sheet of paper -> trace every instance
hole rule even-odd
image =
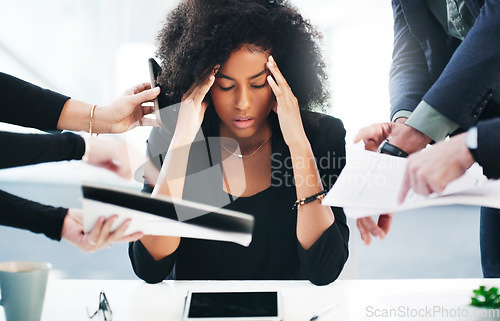
[[[354,149],[348,154],[347,164],[336,182],[322,202],[323,205],[343,207],[347,217],[356,218],[386,213],[390,213],[423,207],[455,204],[472,205],[477,205],[500,208],[500,181],[492,181],[483,176],[479,167],[475,165],[462,177],[450,183],[442,193],[425,196],[419,195],[410,190],[403,204],[398,204],[397,199],[406,165],[407,159],[358,149]]]

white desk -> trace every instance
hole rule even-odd
[[[354,320],[472,320],[471,317],[442,318],[442,314],[436,313],[431,319],[428,314],[420,318],[400,317],[375,317],[390,308],[409,313],[423,313],[423,308],[447,310],[464,309],[468,303],[472,290],[480,285],[500,286],[500,279],[429,279],[425,280],[353,280],[337,281],[327,286],[317,287],[306,281],[209,281],[205,282],[185,281],[166,281],[160,284],[150,285],[138,280],[49,280],[46,296],[42,321],[87,320],[86,305],[92,313],[97,308],[99,292],[104,290],[112,308],[114,321],[160,321],[180,320],[187,290],[249,290],[276,289],[281,291],[285,321],[307,321],[317,312],[334,302],[338,303],[337,307],[319,320],[339,320],[340,321]],[[0,312],[0,320],[4,320],[4,315]],[[477,320],[488,320],[483,317]]]

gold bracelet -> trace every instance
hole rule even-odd
[[[93,133],[93,128],[92,124],[93,125],[92,121],[94,117],[95,110],[97,106],[98,105],[93,105],[90,112],[89,130],[89,134],[92,135]]]

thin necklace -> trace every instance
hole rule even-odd
[[[221,147],[222,147],[228,152],[234,156],[236,156],[241,159],[241,158],[245,158],[253,156],[260,148],[264,146],[265,143],[271,138],[272,134],[272,131],[271,133],[267,139],[253,152],[249,155],[247,155],[237,154],[232,152],[228,149],[221,143],[220,142]]]

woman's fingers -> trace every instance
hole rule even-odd
[[[183,101],[191,99],[201,103],[213,84],[215,79],[214,75],[219,71],[220,65],[216,65],[207,77],[203,80],[197,79],[191,86],[184,94],[182,98]],[[203,97],[200,99],[201,95]]]
[[[284,77],[278,67],[272,56],[269,56],[267,66],[268,68],[271,72],[276,80],[276,82],[280,88],[284,90],[288,88],[289,89],[290,88]]]
[[[274,61],[270,55],[268,60],[267,66],[271,73],[267,78],[267,80],[276,98],[278,105],[283,106],[294,106],[298,104],[298,102],[287,82],[281,73],[279,69]]]
[[[212,73],[204,82],[200,84],[194,98],[194,102],[197,106],[198,105],[202,103],[213,84],[215,80],[215,77]]]
[[[184,94],[182,98],[182,102],[183,101],[190,99],[190,98],[197,87],[198,86],[198,82],[196,80]]]

